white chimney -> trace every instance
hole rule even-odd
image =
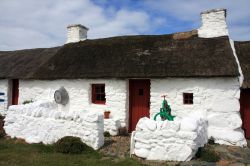
[[[222,36],[227,36],[229,35],[226,20],[226,9],[214,9],[206,11],[205,11],[201,13],[202,22],[202,26],[198,29],[198,36],[204,38],[210,38]]]
[[[87,34],[88,28],[80,24],[70,24],[72,25],[68,25],[67,28],[67,42],[65,43],[72,43],[82,41],[87,39]]]

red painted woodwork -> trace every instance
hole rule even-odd
[[[250,139],[250,90],[241,90],[240,103],[241,108],[240,111],[243,123],[242,127],[245,133],[246,138]]]
[[[12,82],[12,105],[18,105],[19,90],[19,80],[18,79],[14,79]]]
[[[92,103],[97,104],[104,104],[106,103],[105,92],[105,84],[92,84]]]
[[[129,122],[129,130],[131,133],[134,129],[135,130],[136,125],[140,118],[145,117],[149,117],[150,96],[150,80],[130,80],[129,84],[130,92],[130,102],[129,100],[130,105]]]

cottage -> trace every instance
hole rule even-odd
[[[241,112],[241,116],[243,123],[242,127],[245,132],[245,134],[246,138],[250,139],[250,96],[250,74],[249,70],[250,58],[250,42],[248,41],[244,42],[235,42],[235,47],[239,61],[240,65],[241,65],[242,73],[244,77],[244,79],[243,83],[241,87],[240,106],[241,107],[240,112]]]
[[[0,110],[3,115],[11,104],[21,104],[26,101],[53,100],[55,91],[62,87],[68,92],[69,100],[66,105],[57,104],[60,111],[73,111],[77,110],[99,112],[110,111],[110,119],[113,119],[118,127],[126,127],[129,132],[133,131],[139,119],[144,116],[153,117],[159,110],[162,101],[161,94],[167,94],[167,99],[172,108],[174,115],[182,117],[196,111],[202,111],[206,114],[209,125],[209,136],[214,138],[219,143],[230,144],[242,146],[246,144],[244,133],[241,129],[240,105],[239,101],[241,84],[243,76],[233,44],[228,35],[225,8],[201,12],[202,26],[198,29],[187,32],[165,35],[153,35],[123,36],[91,40],[87,38],[88,28],[78,24],[68,26],[68,35],[67,44],[57,47],[0,52]],[[243,66],[243,74],[246,74],[242,88],[249,88],[247,77],[249,60],[245,61],[247,57],[246,51],[241,52],[241,48],[245,44],[236,42],[236,49],[239,54],[239,59]],[[113,134],[118,134],[116,129]],[[231,135],[235,136],[232,141]],[[246,94],[244,89],[242,95]]]

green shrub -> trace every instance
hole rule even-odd
[[[106,131],[103,133],[104,137],[110,137],[111,136],[109,132],[107,131]]]
[[[4,138],[4,137],[6,134],[3,127],[4,127],[4,119],[5,117],[1,115],[0,116],[0,138]]]
[[[75,154],[79,154],[83,152],[83,151],[87,152],[85,151],[93,150],[93,149],[89,147],[81,141],[81,139],[77,137],[67,136],[65,137],[64,137],[60,139],[56,142],[55,147],[56,152],[65,153]]]
[[[32,100],[26,100],[21,104],[27,104],[35,102],[31,99]]]
[[[208,140],[208,144],[213,145],[215,144],[214,138],[212,137]]]
[[[201,159],[203,161],[212,162],[216,162],[220,160],[220,156],[212,149],[208,146],[204,146],[206,147],[199,148],[197,154],[196,152],[196,157]]]

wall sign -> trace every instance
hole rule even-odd
[[[6,101],[4,99],[0,98],[0,103]],[[5,93],[1,92],[0,93],[0,97],[5,95]]]

